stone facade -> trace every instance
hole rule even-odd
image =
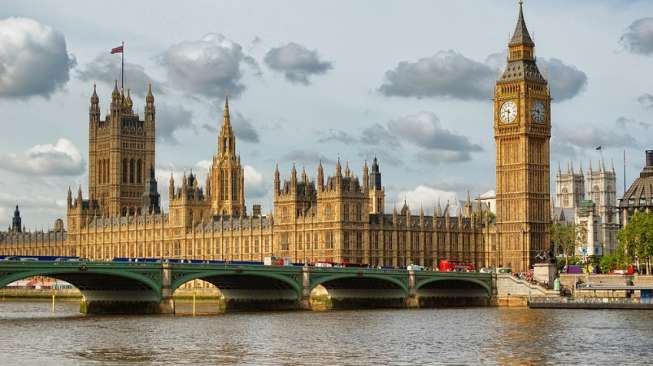
[[[549,170],[550,158],[549,142],[551,129],[550,103],[551,99],[547,82],[540,73],[535,61],[534,43],[529,34],[524,20],[520,2],[519,17],[515,31],[509,44],[508,63],[504,72],[496,84],[494,103],[494,134],[496,145],[496,194],[498,245],[499,257],[503,262],[497,264],[510,267],[517,271],[526,271],[532,264],[532,260],[537,253],[549,248],[550,204]]]
[[[104,120],[100,119],[99,99],[94,88],[89,109],[89,185],[88,189],[90,201],[97,205],[101,215],[109,216],[141,214],[142,209],[142,197],[145,191],[145,182],[150,170],[155,166],[155,114],[154,99],[150,86],[147,94],[143,121],[133,110],[133,104],[129,91],[125,94],[119,91],[116,83],[113,90],[109,113]]]
[[[592,162],[590,162],[588,172],[583,171],[582,164],[577,172],[574,168],[573,163],[569,163],[565,173],[559,166],[556,175],[556,200],[553,210],[553,221],[562,222],[574,223],[585,228],[587,235],[586,243],[577,247],[577,255],[601,255],[613,252],[617,247],[617,233],[620,228],[616,197],[616,176],[613,164],[610,169],[606,169],[602,159],[598,163],[598,169],[593,168]]]
[[[287,256],[298,262],[346,262],[378,266],[435,265],[439,259],[468,261],[477,266],[511,266],[516,271],[527,270],[537,252],[547,248],[550,219],[549,174],[550,100],[547,83],[540,74],[534,61],[534,45],[528,33],[520,6],[518,23],[509,46],[508,66],[495,87],[494,133],[497,149],[496,226],[492,215],[483,212],[486,205],[468,198],[455,213],[451,207],[437,205],[432,216],[425,215],[423,209],[414,212],[406,205],[389,213],[385,210],[385,193],[378,160],[374,159],[370,170],[365,162],[360,179],[345,163],[344,170],[339,160],[333,173],[327,176],[320,163],[314,180],[293,166],[288,179],[282,181],[278,167],[274,175],[274,209],[271,215],[248,214],[245,205],[244,176],[231,125],[227,101],[215,155],[204,187],[191,172],[178,187],[171,177],[169,184],[169,213],[164,213],[159,206],[159,197],[151,170],[154,165],[155,108],[152,93],[148,92],[143,121],[132,110],[131,96],[114,88],[109,115],[101,122],[98,97],[94,90],[91,100],[89,132],[89,197],[85,200],[80,186],[75,198],[69,189],[67,203],[67,233],[49,253],[104,260],[120,257],[141,257],[261,261],[266,256]],[[10,255],[36,253],[26,247],[13,244],[2,249]]]

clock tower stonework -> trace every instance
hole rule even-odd
[[[540,73],[536,64],[534,50],[535,45],[527,30],[520,0],[518,20],[515,31],[509,44],[508,63],[495,88],[494,107],[494,133],[496,148],[497,245],[493,261],[495,265],[510,267],[515,271],[528,271],[537,253],[549,249],[550,209],[550,155],[549,144],[551,127],[550,110],[550,95],[547,82]]]

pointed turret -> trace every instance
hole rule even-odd
[[[127,112],[132,112],[133,102],[130,95],[130,89],[127,89],[127,95],[124,102],[124,107]]]
[[[111,111],[112,115],[115,114],[119,114],[121,107],[121,95],[119,90],[117,86],[117,80],[115,80],[114,83],[114,88],[112,92]]]
[[[230,114],[229,109],[228,96],[226,96],[225,99],[223,114],[224,119],[223,123],[227,126],[230,126]]]
[[[582,177],[584,174],[582,162],[581,160],[579,164],[580,165],[579,172],[579,173]]]
[[[437,205],[435,209],[435,214],[433,214],[437,217],[441,217],[442,215],[442,209],[440,200],[438,199]]]
[[[152,85],[150,81],[148,84],[148,91],[146,97],[146,103],[153,103],[154,101],[154,97],[152,91]]]
[[[170,201],[174,199],[175,185],[174,178],[172,170],[171,172],[169,182],[169,189],[168,187],[169,199]]]
[[[206,176],[205,185],[205,194],[207,198],[211,197],[211,170],[209,167],[209,169]]]
[[[228,97],[225,97],[224,111],[223,116],[223,123],[220,130],[219,137],[219,148],[218,150],[220,154],[231,154],[235,155],[236,148],[235,147],[235,139],[234,135],[230,121],[230,113],[229,108]]]
[[[275,167],[274,178],[274,190],[277,195],[280,193],[280,175],[279,171],[278,162]]]
[[[615,160],[611,159],[611,172],[614,173],[615,173],[614,161]]]
[[[519,0],[519,13],[517,22],[516,27],[510,42],[508,46],[527,46],[534,47],[535,45],[529,33],[524,19],[523,10],[523,1]]]
[[[297,186],[297,173],[295,165],[295,163],[293,163],[291,171],[291,188],[292,190],[296,190]]]
[[[302,167],[302,183],[306,185],[308,182],[308,177],[306,172],[305,167]]]
[[[348,161],[346,161],[345,172],[345,177],[349,177],[351,176],[351,172],[348,164]]]
[[[318,189],[321,191],[325,190],[324,189],[324,174],[323,167],[321,159],[320,161],[317,170],[317,179]]]
[[[68,187],[67,200],[67,206],[68,208],[72,208],[72,192],[70,186]]]
[[[367,161],[365,160],[363,168],[363,174],[362,178],[363,182],[363,189],[364,191],[368,191],[369,189],[369,171],[367,163]]]
[[[98,105],[99,103],[99,98],[96,91],[96,85],[97,84],[93,83],[93,90],[92,95],[90,99],[91,105]]]
[[[336,164],[336,176],[338,176],[342,177],[342,173],[341,169],[340,158],[338,157]]]
[[[152,91],[152,87],[151,83],[148,83],[148,90],[146,98],[145,115],[145,120],[149,122],[153,121],[155,113],[154,98]]]
[[[92,94],[90,98],[89,117],[90,133],[92,137],[93,131],[99,123],[100,119],[100,115],[99,98],[96,91],[96,85],[94,82],[93,86],[93,90]]]

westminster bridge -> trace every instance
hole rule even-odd
[[[118,313],[175,314],[173,292],[188,281],[203,280],[216,286],[223,296],[226,310],[253,309],[311,309],[311,293],[319,284],[326,289],[333,308],[363,306],[409,308],[472,305],[488,305],[496,290],[491,274],[472,272],[444,272],[400,270],[392,269],[246,265],[241,264],[109,262],[92,261],[60,262],[30,261],[0,261],[0,289],[17,280],[37,276],[45,276],[65,281],[76,287],[83,295],[80,311],[93,314]]]

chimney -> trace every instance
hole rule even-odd
[[[645,154],[646,156],[646,167],[653,167],[653,150],[646,150]]]

